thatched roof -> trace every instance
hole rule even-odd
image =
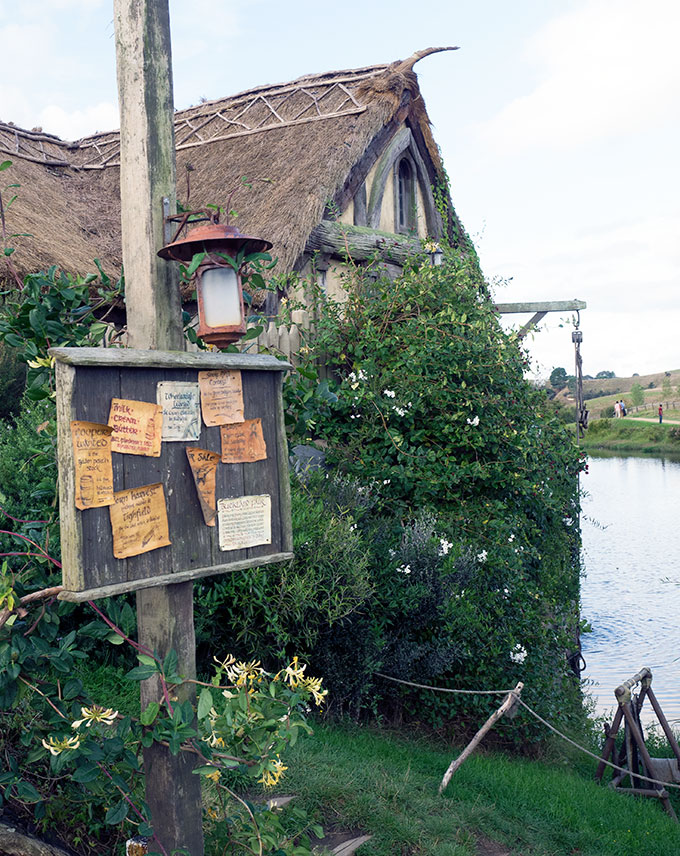
[[[432,184],[444,173],[412,64],[437,49],[427,49],[402,62],[303,77],[286,84],[266,86],[176,112],[177,198],[190,207],[224,203],[245,175],[252,187],[238,189],[231,204],[239,213],[237,224],[241,231],[271,239],[281,272],[292,269],[301,257],[308,235],[323,217],[327,206],[343,209],[389,140],[405,120],[423,152]],[[33,237],[16,239],[15,263],[24,273],[54,264],[83,274],[93,270],[96,256],[113,277],[120,271],[119,132],[98,133],[70,144],[36,129],[32,132],[0,122],[0,153],[14,164],[2,177],[22,185],[8,215],[9,232],[30,233]]]

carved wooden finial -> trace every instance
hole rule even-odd
[[[417,51],[410,57],[400,62],[398,66],[398,71],[411,71],[416,62],[417,62],[423,58],[437,52],[456,50],[460,49],[459,46],[450,46],[446,47],[433,47],[427,48]]]

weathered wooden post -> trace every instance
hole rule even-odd
[[[174,137],[174,109],[169,12],[168,0],[114,0],[117,70],[121,128],[121,165],[120,170],[122,237],[129,346],[135,348],[184,350],[183,332],[177,270],[155,254],[166,241],[164,214],[169,208],[176,213],[176,175]],[[202,813],[200,777],[191,773],[197,761],[185,752],[173,757],[165,746],[154,745],[144,750],[147,799],[156,836],[168,851],[184,846],[192,856],[203,855]],[[140,590],[137,594],[138,641],[163,657],[172,648],[179,654],[178,672],[192,679],[196,676],[192,581]],[[159,682],[152,678],[141,685],[141,710],[159,697]],[[183,685],[184,698],[195,699],[194,684]]]

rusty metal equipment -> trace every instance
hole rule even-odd
[[[652,689],[652,671],[646,667],[616,688],[615,695],[618,705],[612,724],[604,726],[606,738],[595,776],[596,781],[601,782],[608,760],[623,770],[616,770],[610,784],[613,789],[633,794],[658,798],[666,811],[674,820],[678,819],[669,799],[668,792],[661,783],[680,783],[680,747]],[[645,699],[649,700],[674,755],[674,759],[650,757],[644,741],[644,735],[640,719],[640,713]],[[617,737],[622,721],[624,725],[622,744],[617,748]],[[630,787],[622,787],[621,783],[628,777],[630,781]],[[638,684],[641,688],[637,694],[632,691]],[[653,783],[640,776],[657,780]]]

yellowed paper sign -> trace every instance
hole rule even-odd
[[[84,421],[71,421],[71,431],[74,453],[75,475],[75,506],[81,510],[112,505],[114,501],[111,444],[112,427],[105,425]]]
[[[220,426],[221,437],[222,463],[238,463],[259,461],[267,458],[267,451],[262,428],[262,421],[258,418],[235,424]]]
[[[209,526],[215,526],[216,512],[216,472],[220,457],[218,453],[198,448],[188,447],[186,452],[191,468],[198,495],[205,524]]]
[[[114,494],[114,504],[109,508],[113,534],[113,552],[115,557],[120,559],[145,553],[170,544],[167,513],[163,485],[159,483],[152,485],[120,491]]]
[[[201,398],[201,404],[203,419],[207,426],[216,426],[244,422],[244,408],[241,372],[237,370],[217,370],[215,371],[199,371],[198,376]]]
[[[271,544],[271,497],[267,495],[254,495],[228,499],[222,499],[218,500],[219,544],[220,550],[225,551],[241,549],[262,545]]]
[[[162,422],[162,409],[160,405],[149,402],[112,398],[108,423],[113,429],[111,451],[126,454],[159,457],[161,452]]]

